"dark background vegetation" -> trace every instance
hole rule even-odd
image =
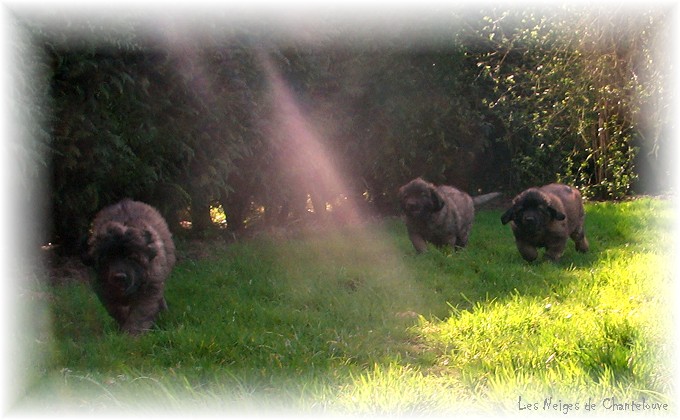
[[[74,252],[92,217],[102,207],[128,196],[159,207],[177,235],[181,221],[192,221],[191,234],[200,234],[215,227],[209,209],[222,206],[229,232],[241,232],[255,226],[287,224],[307,217],[337,216],[346,201],[368,206],[382,214],[396,213],[396,189],[416,176],[457,186],[473,194],[498,190],[510,196],[528,186],[559,181],[576,185],[591,199],[619,199],[634,194],[663,194],[671,189],[668,161],[671,126],[667,75],[670,59],[663,51],[668,40],[668,9],[613,10],[611,5],[600,8],[569,7],[446,11],[433,18],[398,23],[414,26],[419,37],[395,32],[375,38],[356,35],[355,27],[338,25],[303,37],[279,37],[266,33],[266,25],[229,25],[216,19],[194,22],[207,30],[187,33],[184,26],[158,20],[154,23],[130,17],[111,32],[86,22],[58,18],[30,19],[17,12],[13,22],[23,35],[16,45],[22,68],[32,69],[20,82],[34,100],[16,104],[16,112],[36,123],[25,130],[32,141],[19,144],[29,164],[22,168],[22,200],[43,210],[49,222],[37,232],[38,241],[56,243],[64,253]],[[346,192],[319,189],[324,170],[314,164],[287,166],[285,155],[302,153],[281,138],[260,56],[268,56],[294,92],[303,112],[321,135],[322,143],[345,178]]]

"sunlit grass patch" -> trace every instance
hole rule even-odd
[[[640,223],[617,222],[615,215],[609,214],[610,224],[591,224],[592,236],[599,237],[608,234],[608,228],[614,229],[620,241],[612,250],[596,245],[600,251],[598,259],[581,267],[544,264],[534,267],[542,285],[542,291],[535,293],[512,293],[508,296],[477,302],[474,307],[460,310],[453,306],[450,316],[443,320],[424,320],[414,329],[439,355],[435,365],[449,369],[459,375],[469,388],[491,400],[504,401],[510,409],[518,395],[541,401],[547,396],[561,396],[566,400],[601,399],[613,393],[621,399],[667,400],[662,394],[669,384],[659,368],[669,362],[668,348],[664,346],[670,327],[668,315],[672,299],[670,254],[662,227],[665,221],[656,219],[660,213],[651,211],[653,200],[637,203],[647,211],[641,211],[632,203],[624,203],[625,208],[632,208]],[[613,205],[589,205],[589,213],[601,218],[598,209],[610,213],[617,208]]]
[[[356,413],[413,415],[452,413],[462,414],[478,412],[473,400],[469,399],[469,394],[456,375],[441,375],[423,373],[420,368],[416,366],[393,363],[386,365],[375,365],[362,374],[352,375],[348,384],[341,387],[340,391],[330,408],[338,411]]]

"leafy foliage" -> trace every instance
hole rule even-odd
[[[564,6],[561,10],[483,10],[465,20],[455,15],[444,26],[448,28],[417,48],[395,42],[366,43],[349,47],[321,37],[314,43],[291,41],[277,44],[238,36],[205,35],[150,43],[136,23],[128,22],[125,33],[70,43],[58,30],[32,27],[32,39],[48,59],[37,64],[49,68],[51,116],[48,126],[51,167],[52,240],[73,251],[94,213],[105,205],[127,196],[157,205],[176,231],[181,220],[190,220],[195,233],[212,227],[210,208],[223,207],[229,230],[240,231],[257,220],[278,225],[310,215],[326,215],[346,199],[367,202],[385,214],[396,211],[396,188],[416,175],[435,182],[452,184],[471,192],[501,190],[511,193],[532,185],[562,180],[580,187],[588,198],[621,198],[641,187],[639,161],[653,168],[667,146],[663,133],[668,126],[665,62],[655,49],[667,26],[660,12],[651,9],[635,15],[613,14]],[[308,152],[283,127],[263,63],[269,58],[292,93],[296,104],[342,179],[344,190],[322,188],[329,174],[326,164],[312,158],[300,160]]]
[[[663,94],[663,83],[658,73],[649,73],[649,65],[657,60],[651,47],[655,27],[661,17],[651,11],[636,15],[617,14],[596,10],[566,9],[554,14],[529,10],[515,12],[506,11],[485,17],[478,33],[491,46],[470,54],[486,79],[492,83],[494,93],[484,100],[510,127],[506,140],[513,152],[512,165],[517,184],[533,184],[553,178],[582,187],[586,196],[601,198],[620,198],[628,194],[638,175],[632,167],[637,150],[636,140],[645,134],[645,128],[636,124],[643,105],[653,97]]]
[[[73,226],[81,233],[94,213],[103,206],[128,196],[147,201],[159,207],[172,222],[176,220],[175,213],[188,206],[205,209],[207,216],[211,200],[219,198],[219,193],[227,188],[227,179],[236,166],[235,162],[243,155],[246,129],[249,120],[242,104],[249,99],[245,81],[224,75],[234,68],[229,66],[229,61],[241,60],[228,57],[229,52],[194,57],[197,66],[201,65],[201,72],[186,69],[187,63],[184,57],[173,51],[128,52],[116,50],[76,50],[51,48],[53,72],[51,95],[54,104],[53,141],[53,191],[55,234],[71,246],[77,238],[64,236],[74,231]]]

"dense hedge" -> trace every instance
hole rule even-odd
[[[73,250],[95,212],[105,205],[128,196],[157,205],[177,231],[180,220],[192,220],[194,233],[211,227],[210,208],[222,205],[231,231],[257,223],[287,223],[309,214],[323,215],[350,199],[386,212],[395,211],[396,188],[416,175],[474,192],[500,189],[511,194],[528,186],[557,180],[576,184],[590,198],[619,198],[641,190],[640,155],[653,166],[666,146],[661,133],[668,126],[665,60],[654,50],[668,30],[661,11],[611,15],[571,8],[554,12],[527,9],[514,11],[485,11],[452,20],[418,48],[396,41],[341,43],[324,40],[277,43],[216,33],[197,38],[152,42],[132,23],[125,36],[69,43],[56,29],[27,25],[33,43],[41,52],[35,64],[48,68],[47,136],[41,146],[50,149],[42,164],[50,168],[50,240]],[[281,77],[309,128],[343,180],[340,185],[326,182],[328,162],[319,161],[296,136],[275,94],[268,68]]]

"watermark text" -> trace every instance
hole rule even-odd
[[[518,396],[517,409],[522,412],[545,412],[568,414],[575,412],[599,412],[603,413],[622,412],[668,412],[670,409],[668,403],[660,402],[653,402],[648,400],[644,397],[638,400],[634,399],[625,400],[621,400],[615,397],[608,397],[600,399],[589,398],[584,401],[570,401],[551,397],[547,397],[540,401],[523,399],[522,396]]]

